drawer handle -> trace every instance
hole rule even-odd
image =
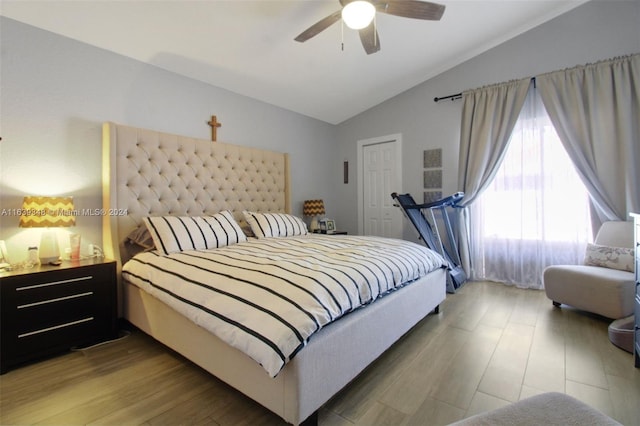
[[[92,321],[94,320],[94,317],[89,317],[83,319],[50,327],[46,328],[25,333],[18,335],[18,338],[22,338],[51,331],[62,328],[68,327],[79,324]]]
[[[84,293],[76,294],[68,296],[36,302],[17,306],[17,309],[22,309],[41,305],[51,303],[78,298],[83,297],[90,296],[94,294],[93,292],[86,292]]]
[[[65,280],[57,281],[46,283],[29,286],[21,287],[16,288],[16,291],[23,291],[38,288],[57,285],[81,281],[90,280],[94,278],[91,276],[87,276],[83,277],[75,278]]]

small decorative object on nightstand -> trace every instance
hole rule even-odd
[[[11,368],[27,362],[66,351],[75,346],[86,345],[114,338],[117,332],[116,325],[117,316],[116,295],[116,261],[101,259],[91,259],[73,262],[64,262],[59,266],[40,265],[34,268],[8,272],[0,272],[1,331],[0,338],[0,372],[4,373]]]
[[[336,229],[335,221],[330,219],[323,219],[319,221],[320,232],[324,233],[329,234],[334,234]]]
[[[634,236],[635,258],[635,303],[634,314],[635,318],[634,335],[634,351],[635,367],[640,369],[640,213],[631,213],[631,215],[634,219]]]

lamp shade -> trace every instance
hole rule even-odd
[[[24,196],[20,218],[19,227],[66,227],[75,226],[75,212],[74,208],[73,197],[57,197],[35,196]]]
[[[303,216],[316,216],[325,214],[325,209],[324,205],[323,200],[320,199],[316,200],[305,200],[303,206]]]
[[[375,15],[376,10],[372,3],[368,1],[352,1],[344,6],[342,10],[342,18],[344,22],[349,28],[357,30],[367,27],[372,21]]]
[[[23,198],[23,203],[20,218],[19,227],[39,227],[43,228],[62,227],[69,227],[75,225],[75,213],[73,199],[72,197],[27,196]],[[48,230],[42,233],[39,251],[39,256],[41,264],[51,263],[58,264],[57,262],[60,256],[57,236],[54,231]]]

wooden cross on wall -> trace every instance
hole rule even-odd
[[[213,115],[212,114],[211,119],[208,123],[212,128],[211,132],[211,137],[213,142],[217,142],[217,128],[221,127],[221,123],[217,121],[217,116]]]

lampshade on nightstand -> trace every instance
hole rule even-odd
[[[68,197],[24,196],[20,218],[19,227],[27,228],[32,227],[52,228],[57,227],[69,227],[75,225],[75,219],[73,197]],[[42,232],[39,250],[39,257],[42,264],[50,263],[59,260],[60,254],[56,232],[48,229]]]
[[[323,201],[324,200],[319,199],[315,200],[305,200],[303,206],[303,216],[311,216],[312,220],[309,229],[313,232],[319,229],[317,217],[325,214],[325,209]]]

